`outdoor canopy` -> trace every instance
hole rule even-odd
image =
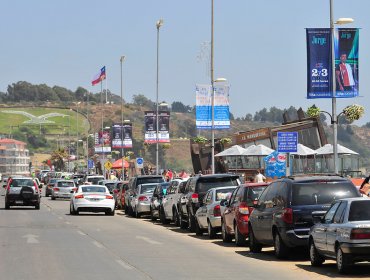
[[[247,148],[246,147],[246,151],[241,155],[248,156],[266,156],[271,154],[274,150],[262,144],[258,144],[260,145],[252,145]]]
[[[242,154],[248,150],[238,145],[235,145],[215,155],[215,157],[228,156],[239,156],[244,155]]]
[[[328,155],[333,154],[333,145],[331,144],[327,144],[317,149],[316,152],[317,155]],[[339,154],[356,155],[360,155],[358,153],[347,148],[339,144],[337,144],[338,155]]]
[[[122,169],[122,159],[119,159],[113,163],[111,168],[114,169]],[[129,163],[125,160],[123,160],[123,166],[124,168],[128,168],[129,167]]]
[[[289,154],[291,155],[306,156],[316,155],[317,152],[314,150],[308,147],[303,145],[303,144],[298,143],[297,148],[297,152],[293,152]]]

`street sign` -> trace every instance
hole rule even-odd
[[[90,169],[94,168],[94,161],[91,159],[89,159],[88,162],[88,168]]]
[[[106,161],[104,165],[106,169],[110,170],[112,167],[112,163],[109,161],[107,161],[107,163]]]
[[[277,133],[278,147],[278,152],[287,153],[293,152],[297,152],[298,138],[298,132],[279,132]]]
[[[134,163],[136,163],[136,167],[139,168],[143,168],[143,164],[144,162],[143,158],[136,158],[136,162]]]

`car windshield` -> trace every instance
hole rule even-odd
[[[164,182],[164,179],[161,177],[144,177],[142,178],[138,178],[137,181],[137,185],[151,183],[160,183]]]
[[[370,221],[370,200],[365,200],[363,201],[354,201],[351,203],[349,215],[348,221]]]
[[[91,186],[85,186],[87,187],[82,187],[82,192],[87,192],[85,193],[94,192],[99,192],[104,193],[106,192],[106,188],[105,187]]]
[[[247,192],[245,192],[243,200],[244,202],[251,201],[258,199],[259,197],[267,186],[259,187],[250,187]]]
[[[157,185],[158,184],[152,184],[150,185],[142,185],[140,191],[141,194],[152,193],[153,193],[154,190]]]
[[[237,186],[239,185],[239,178],[237,177],[223,177],[219,178],[215,177],[210,177],[212,178],[200,178],[198,181],[197,187],[197,191],[200,193],[204,193],[208,191],[209,189],[214,188],[220,187]]]
[[[64,188],[70,187],[74,187],[74,183],[72,182],[58,182],[58,187],[63,187],[61,188],[66,187]]]
[[[338,199],[345,198],[357,197],[359,196],[358,192],[356,188],[352,183],[348,182],[340,182],[326,181],[324,182],[296,183],[292,186],[292,205],[309,205],[326,204],[330,204],[334,201]]]
[[[115,183],[106,183],[105,186],[109,189],[107,190],[112,191],[115,185]]]
[[[216,193],[216,201],[220,201],[224,199],[228,199],[226,198],[230,197],[231,193],[234,191],[235,187],[232,187],[230,188],[217,190]]]
[[[34,185],[34,183],[32,179],[13,179],[10,185],[11,189],[13,187],[19,187],[28,186],[33,187]]]

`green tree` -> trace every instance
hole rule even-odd
[[[133,102],[135,105],[148,107],[152,109],[155,107],[155,103],[153,102],[145,96],[141,94],[138,94],[133,96]]]

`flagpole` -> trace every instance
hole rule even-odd
[[[107,105],[108,101],[107,97],[108,91],[107,93],[108,88],[107,81],[107,76],[105,73],[105,77],[106,83],[105,84],[106,88],[105,97],[105,102]],[[106,70],[105,68],[105,72],[106,74]]]
[[[104,114],[103,97],[103,83],[102,81],[100,82],[101,86],[101,140],[102,158],[102,168],[104,179],[105,177],[105,167],[104,165],[105,161],[104,144],[103,134],[104,130]]]

